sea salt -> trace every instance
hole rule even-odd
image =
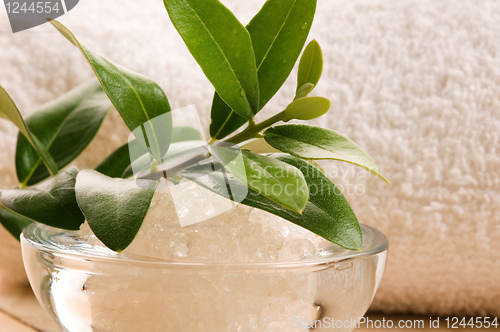
[[[208,216],[219,209],[210,203],[219,204],[221,197],[193,183],[189,188],[191,194],[183,193],[185,206],[179,206],[178,198],[174,199],[170,189],[159,190],[154,195],[150,209],[136,238],[130,246],[124,251],[123,255],[139,255],[170,260],[180,260],[206,262],[238,263],[272,261],[293,261],[305,259],[315,254],[331,243],[322,238],[273,214],[241,204],[231,203],[235,206],[227,211],[199,222],[185,226],[180,222],[186,209],[201,209],[202,213],[209,211]],[[98,241],[88,229],[84,233],[86,238],[98,245]]]
[[[177,263],[185,262],[222,264],[222,269],[212,268],[210,264],[201,269],[181,267],[165,264],[164,268],[141,268],[130,265],[105,265],[88,277],[83,287],[90,309],[89,325],[100,331],[199,332],[225,331],[230,332],[278,332],[309,331],[309,328],[298,328],[292,324],[292,319],[314,320],[325,314],[348,318],[352,312],[363,314],[370,301],[375,282],[371,280],[364,282],[359,276],[370,274],[377,264],[367,265],[361,261],[349,269],[339,272],[335,266],[324,267],[316,272],[302,269],[296,270],[286,268],[278,270],[244,269],[231,270],[231,266],[268,262],[293,262],[319,256],[331,243],[296,225],[264,211],[239,204],[225,212],[202,221],[185,226],[180,223],[178,214],[184,207],[172,197],[172,191],[165,189],[155,193],[150,209],[134,242],[120,254],[124,258],[146,258],[150,260]],[[202,210],[217,210],[217,206],[210,207],[212,193],[195,184],[192,195],[183,194],[189,209],[196,208],[196,199],[202,199]],[[90,244],[102,246],[85,223],[80,233]],[[348,305],[337,307],[334,299],[338,297]],[[335,278],[339,278],[341,288],[336,288],[337,282]],[[218,197],[211,202],[218,202]]]

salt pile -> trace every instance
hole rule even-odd
[[[136,238],[130,246],[124,251],[123,255],[139,255],[176,261],[234,263],[281,261],[294,261],[308,258],[332,243],[303,228],[272,214],[237,203],[234,208],[197,223],[182,227],[178,215],[185,213],[185,210],[195,210],[208,216],[216,214],[218,204],[223,200],[235,204],[191,182],[192,185],[184,189],[182,207],[178,204],[179,196],[177,190],[175,203],[170,189],[159,190],[155,193],[150,209]],[[97,245],[102,245],[86,226],[83,235],[90,242]]]
[[[306,326],[301,327],[296,323],[325,317],[348,318],[353,314],[362,316],[371,301],[375,283],[374,275],[377,260],[359,260],[340,269],[338,265],[325,265],[312,268],[296,267],[289,268],[286,263],[310,258],[331,243],[298,226],[266,212],[241,205],[201,222],[182,227],[177,214],[183,212],[183,208],[209,214],[216,210],[213,204],[219,198],[195,185],[185,198],[184,205],[175,204],[170,190],[157,191],[143,225],[136,239],[121,255],[125,258],[145,258],[151,261],[172,262],[137,266],[132,263],[95,265],[95,272],[91,274],[81,288],[86,295],[90,314],[84,325],[93,327],[87,331],[208,332],[277,332],[310,331]],[[101,245],[86,225],[80,233],[92,244]],[[214,263],[200,268],[174,264],[183,262]],[[266,268],[261,262],[281,262],[285,267]],[[72,317],[69,324],[76,324]],[[342,332],[351,329],[337,329]]]

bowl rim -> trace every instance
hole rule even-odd
[[[296,268],[329,267],[340,263],[344,264],[350,261],[380,254],[389,250],[389,241],[383,233],[373,227],[362,224],[363,236],[367,233],[378,239],[376,243],[357,251],[344,249],[341,254],[322,257],[315,257],[292,261],[278,261],[228,262],[175,260],[158,258],[136,254],[120,254],[107,248],[88,245],[87,247],[98,248],[102,250],[102,254],[89,254],[89,250],[84,250],[76,245],[66,247],[58,246],[59,242],[43,240],[42,235],[52,233],[52,235],[65,235],[76,240],[79,232],[63,230],[35,222],[26,227],[21,234],[21,239],[23,255],[25,254],[25,245],[40,252],[46,253],[53,257],[57,257],[66,261],[68,260],[95,263],[101,263],[117,265],[142,266],[150,268],[163,268],[170,267],[207,269],[242,270],[272,270],[288,268]],[[332,246],[342,248],[332,243]]]

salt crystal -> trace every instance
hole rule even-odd
[[[275,215],[240,204],[235,204],[189,181],[182,189],[173,189],[158,190],[153,197],[150,209],[136,238],[130,246],[124,251],[122,255],[142,255],[161,259],[195,261],[233,262],[290,261],[304,259],[313,255],[330,243],[314,234]],[[85,225],[81,233],[91,244],[102,245]],[[205,220],[189,221],[189,215],[193,216],[192,210],[199,215],[205,215]],[[228,210],[226,202],[234,206]]]
[[[206,332],[219,331],[250,332],[279,332],[306,331],[310,329],[293,327],[291,319],[314,320],[318,317],[318,301],[323,305],[328,315],[347,319],[355,308],[356,315],[363,315],[370,302],[375,283],[372,279],[366,282],[359,276],[374,275],[375,263],[367,264],[360,260],[350,269],[337,271],[335,265],[317,272],[280,270],[275,272],[210,270],[182,269],[171,268],[168,263],[161,271],[136,269],[110,265],[109,270],[89,276],[85,288],[92,311],[92,326],[97,330],[129,332],[141,330],[153,332],[171,331]],[[150,209],[136,238],[130,246],[120,254],[123,258],[145,256],[166,261],[239,264],[258,262],[291,262],[320,256],[331,243],[304,229],[272,214],[240,204],[213,217],[192,224],[180,222],[179,210],[197,208],[197,199],[203,197],[200,208],[206,211],[212,194],[196,185],[190,188],[191,194],[183,187],[185,203],[176,203],[171,190],[162,190],[155,193]],[[88,242],[96,246],[103,246],[85,223],[80,233]],[[338,275],[347,281],[338,289],[331,288],[338,283],[333,278]],[[342,292],[353,294],[369,294],[369,296],[355,297],[344,295],[337,297]],[[338,306],[336,301],[342,301],[346,306]],[[363,284],[367,291],[361,290]]]

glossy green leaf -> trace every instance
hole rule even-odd
[[[269,0],[264,5],[260,12],[252,19],[247,28],[252,38],[257,65],[261,95],[260,108],[264,107],[281,87],[290,74],[302,50],[312,25],[316,9],[316,0]]]
[[[235,112],[221,99],[216,92],[213,99],[211,112],[210,135],[213,138],[218,139],[222,139],[233,133],[235,131],[248,122],[248,119],[239,115]]]
[[[36,186],[23,189],[16,189],[4,190],[0,195],[0,202],[8,209],[26,218],[54,227],[71,230],[78,230],[80,226],[85,220],[76,202],[75,195],[75,179],[79,170],[75,167],[71,167],[66,170],[62,171],[56,176],[49,179]]]
[[[285,111],[285,116],[283,121],[287,122],[293,119],[304,120],[309,120],[317,118],[327,113],[331,105],[330,101],[326,98],[322,97],[305,97],[296,100],[289,104]]]
[[[311,27],[316,9],[316,0],[267,0],[259,12],[246,27],[251,36],[257,65],[260,95],[260,103],[258,111],[262,109],[281,87],[290,74],[304,46]],[[214,138],[221,139],[228,136],[248,121],[234,112],[231,107],[224,103],[216,93],[214,97],[211,114],[210,136]]]
[[[131,244],[138,232],[145,218],[158,183],[151,181],[147,188],[139,187],[134,180],[113,179],[103,175],[93,170],[83,170],[78,175],[75,189],[77,202],[87,221],[94,234],[109,248],[118,252],[122,251]]]
[[[170,148],[164,159],[164,161],[168,161],[168,159],[184,152],[204,146],[208,144],[204,141],[196,141],[192,140],[194,141],[186,141],[173,143]]]
[[[390,182],[381,174],[377,166],[373,160],[363,149],[343,135],[334,131],[327,129],[313,126],[289,124],[270,128],[264,132],[264,137],[267,143],[281,151],[303,159],[333,159],[348,162],[362,167],[372,172],[388,183]]]
[[[156,166],[161,167],[166,163],[171,164],[176,161],[174,160],[186,159],[182,157],[192,155],[193,150],[206,145],[206,141],[192,140],[188,141],[184,141],[172,143],[167,153],[164,157],[161,164]],[[129,158],[128,165],[123,171],[121,175],[122,178],[128,178],[134,175],[142,174],[145,171],[151,169],[153,163],[153,159],[149,153],[146,152],[141,155],[140,153],[132,153]]]
[[[172,134],[172,141],[170,142],[174,143],[186,141],[199,141],[204,140],[203,134],[201,133],[196,129],[192,127],[181,126],[179,127],[173,127]]]
[[[45,105],[26,119],[26,125],[29,129],[40,141],[53,157],[58,168],[62,169],[75,159],[89,144],[95,136],[111,106],[110,102],[97,80],[92,80],[78,87],[57,99]],[[46,179],[50,175],[38,154],[24,136],[18,135],[16,154],[16,168],[18,179],[22,185],[32,185]]]
[[[149,156],[149,152],[140,145],[137,140],[133,140],[130,142],[125,144],[117,149],[96,167],[95,170],[104,175],[114,178],[129,177],[133,174],[131,167],[131,158],[137,160],[136,156],[141,156],[141,158],[146,159],[145,155],[148,155],[147,160],[147,167],[150,167],[152,161]],[[204,136],[194,128],[190,127],[173,127],[172,140],[169,150],[177,150],[176,143],[190,141],[200,141]],[[130,149],[136,152],[131,153]]]
[[[38,139],[27,127],[17,107],[8,94],[0,85],[0,117],[8,120],[12,122],[19,130],[36,151],[50,171],[51,174],[54,175],[58,173],[58,169],[56,164],[52,157],[44,147],[42,143]]]
[[[306,161],[312,165],[317,168],[323,173],[325,173],[325,171],[324,167],[319,164],[316,160],[310,159],[306,159],[308,160],[304,160]]]
[[[209,164],[200,164],[189,168],[182,174],[187,178],[220,195],[228,198],[228,191],[235,195],[243,193],[242,197],[237,197],[237,201],[249,206],[261,209],[281,217],[347,249],[358,250],[362,243],[362,233],[356,217],[348,202],[338,188],[319,170],[307,162],[294,157],[281,155],[277,159],[289,164],[302,172],[309,188],[309,198],[307,205],[302,214],[290,210],[265,197],[254,190],[248,188],[245,184],[234,177],[230,177],[222,171],[222,167],[215,167]]]
[[[296,95],[294,100],[301,98],[307,97],[314,89],[315,86],[313,84],[309,83],[306,83],[303,85],[297,90]]]
[[[323,57],[321,48],[319,44],[315,39],[309,43],[304,52],[299,63],[298,77],[297,86],[297,92],[305,83],[311,83],[316,87],[322,75],[323,67]]]
[[[12,211],[11,211],[0,205],[0,224],[2,224],[6,230],[10,232],[17,240],[20,240],[20,236],[24,228],[33,222],[33,220],[24,217]]]
[[[127,168],[130,166],[131,162],[128,142],[117,149],[113,152],[95,168],[96,171],[102,174],[112,178],[121,178]],[[131,144],[139,144],[136,140],[132,140]]]
[[[259,105],[259,90],[255,58],[249,33],[233,14],[219,0],[163,0],[171,20],[193,56],[199,64],[207,77],[213,85],[220,96],[236,113],[245,118],[250,119],[257,113]]]
[[[255,153],[267,154],[268,153],[279,153],[280,151],[276,149],[271,146],[262,138],[258,139],[257,139],[245,144],[240,148],[245,149],[251,151]]]
[[[129,145],[129,151],[128,164],[123,171],[120,178],[128,178],[134,175],[134,171],[139,174],[146,170],[150,169],[153,164],[154,160],[149,152],[145,152],[142,150],[137,148],[132,145]]]
[[[133,131],[140,143],[150,150],[153,156],[158,160],[167,152],[171,137],[172,122],[169,103],[162,89],[154,82],[146,77],[115,64],[76,39],[76,38],[66,27],[56,20],[51,20],[50,23],[55,26],[58,31],[82,51],[92,68],[105,92],[129,128]],[[137,135],[137,133],[146,135]]]
[[[212,154],[223,164],[227,171],[246,184],[252,189],[282,206],[291,210],[301,213],[306,206],[308,197],[307,185],[303,175],[295,168],[285,163],[273,158],[253,153],[247,150],[242,150],[214,145],[211,149]]]

